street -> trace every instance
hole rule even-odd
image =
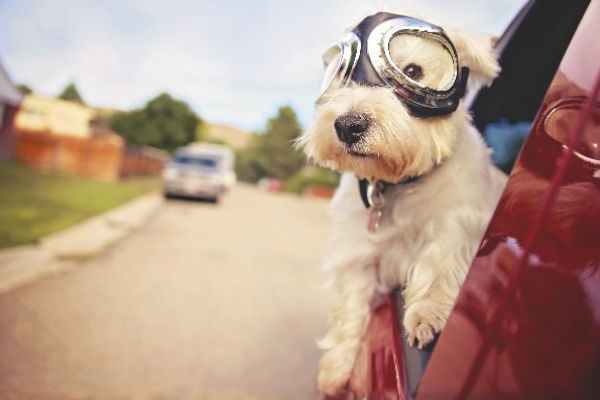
[[[217,205],[205,202],[176,200],[165,202],[147,224],[97,258],[80,261],[76,268],[0,295],[0,399],[112,400],[229,399],[318,399],[315,384],[319,352],[314,341],[326,332],[328,292],[318,287],[325,281],[317,265],[325,251],[330,222],[327,216],[328,201],[306,200],[284,194],[274,195],[240,184]]]

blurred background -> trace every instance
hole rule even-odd
[[[370,13],[382,10],[415,15],[464,29],[500,35],[525,0],[466,1],[292,1],[218,2],[196,1],[8,1],[0,0],[0,392],[5,399],[296,399],[318,398],[314,388],[318,353],[314,341],[326,331],[328,299],[318,267],[330,231],[326,205],[340,177],[335,172],[313,166],[290,144],[310,124],[321,79],[321,54],[351,26]]]

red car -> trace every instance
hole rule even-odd
[[[375,310],[350,385],[357,399],[381,400],[402,399],[600,399],[600,105],[598,93],[600,82],[600,1],[531,1],[527,3],[497,43],[503,72],[493,86],[480,92],[471,106],[477,126],[492,146],[494,141],[504,145],[501,167],[511,172],[508,183],[492,218],[451,315],[437,342],[420,351],[407,346],[402,329],[402,300],[399,294],[392,295]],[[525,135],[518,134],[519,121],[527,121]],[[518,157],[517,152],[523,135],[526,139]]]

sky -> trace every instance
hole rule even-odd
[[[25,84],[41,95],[56,96],[70,81],[74,82],[86,103],[94,106],[124,109],[140,108],[150,99],[164,91],[186,102],[205,120],[259,132],[281,105],[291,105],[298,113],[301,124],[306,127],[314,115],[314,101],[318,95],[322,71],[321,55],[330,46],[338,41],[345,30],[367,15],[380,10],[416,15],[458,28],[493,34],[501,33],[526,0],[411,0],[391,1],[347,0],[299,0],[277,1],[264,0],[194,1],[172,0],[0,0],[0,61],[15,84]]]

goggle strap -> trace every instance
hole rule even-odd
[[[461,72],[460,81],[459,85],[460,85],[458,94],[460,99],[461,98],[463,97],[466,91],[466,88],[470,70],[468,67],[464,66],[465,67],[461,67]]]

